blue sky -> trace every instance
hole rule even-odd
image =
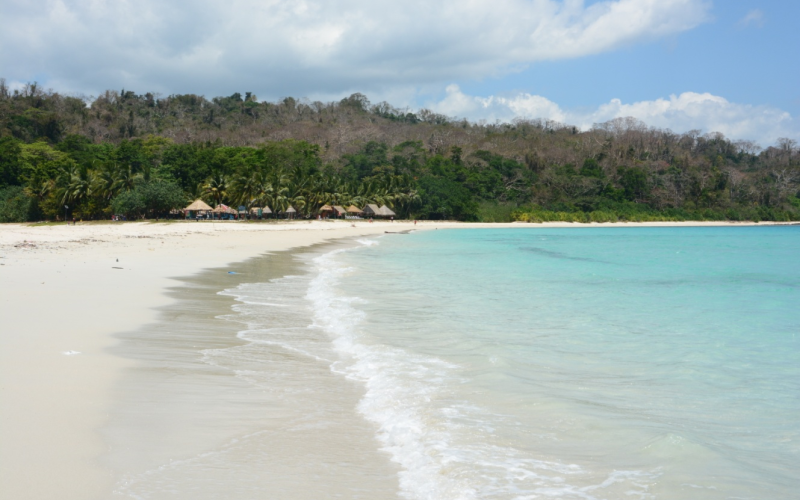
[[[710,19],[696,28],[674,35],[601,54],[573,59],[536,63],[519,73],[497,78],[456,82],[465,92],[481,95],[520,91],[543,95],[564,106],[591,107],[616,97],[626,102],[648,100],[688,91],[713,93],[734,102],[774,106],[800,117],[800,3],[788,0],[717,0],[710,11]]]
[[[798,61],[800,2],[729,0],[403,0],[205,0],[191,3],[181,0],[0,0],[0,74],[14,87],[34,80],[57,91],[92,96],[111,88],[166,94],[195,93],[209,97],[251,91],[264,101],[290,96],[327,102],[361,91],[374,102],[385,100],[399,107],[426,107],[451,116],[478,120],[549,119],[588,129],[595,123],[630,115],[652,126],[682,132],[698,128],[704,133],[718,131],[733,139],[751,139],[766,147],[782,136],[800,140],[800,70]]]

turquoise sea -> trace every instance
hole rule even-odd
[[[357,412],[373,425],[380,448],[399,466],[400,496],[409,499],[787,499],[800,497],[800,237],[800,227],[707,228],[542,228],[438,230],[360,240],[354,248],[342,248],[313,258],[305,286],[314,329],[325,334],[335,355],[323,356],[333,372],[364,387]]]

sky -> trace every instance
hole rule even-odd
[[[427,108],[449,116],[487,122],[545,118],[585,129],[613,118],[632,116],[651,126],[678,131],[720,132],[732,140],[753,140],[766,148],[782,136],[800,140],[800,28],[800,2],[789,0],[415,0],[39,0],[0,0],[0,73],[14,89],[30,81],[63,93],[94,96],[108,89],[167,95],[192,93],[212,97],[252,91],[261,100],[275,101],[288,96],[329,103],[360,91],[374,103],[385,101],[399,108]]]

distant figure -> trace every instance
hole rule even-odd
[[[394,219],[392,215],[390,218],[391,223],[392,222],[393,224]]]
[[[418,224],[417,223],[417,220],[414,220],[414,225]]]
[[[372,223],[373,221],[372,217],[370,217],[369,223]]]
[[[72,219],[73,225],[76,225],[76,220],[74,216]]]

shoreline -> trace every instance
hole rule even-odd
[[[99,432],[108,419],[114,384],[134,362],[111,353],[120,341],[115,334],[138,329],[157,320],[159,308],[175,302],[166,292],[185,277],[259,256],[341,239],[414,229],[477,228],[682,227],[726,227],[798,225],[793,223],[685,222],[619,223],[511,223],[387,222],[352,221],[302,221],[275,224],[171,222],[80,223],[76,226],[11,224],[0,224],[0,317],[4,318],[0,341],[0,443],[0,482],[8,497],[77,499],[106,498],[114,480],[98,458],[108,452]]]
[[[316,273],[311,260],[320,255],[358,245],[355,238],[349,238],[256,257],[219,268],[211,268],[186,278],[167,292],[175,302],[160,308],[158,321],[131,332],[114,335],[121,341],[111,351],[136,363],[122,372],[115,386],[109,418],[101,430],[109,450],[101,460],[115,476],[113,498],[171,498],[167,491],[183,492],[197,498],[249,498],[252,490],[268,497],[305,499],[334,498],[397,498],[399,469],[379,447],[373,427],[355,411],[362,394],[362,386],[331,371],[332,355],[314,356],[292,344],[299,342],[306,348],[328,343],[327,334],[311,325],[311,307],[306,300],[307,286]],[[315,481],[300,487],[311,476]]]
[[[119,341],[114,334],[135,330],[158,319],[158,308],[174,302],[165,292],[177,284],[176,279],[258,256],[344,238],[379,234],[403,224],[379,223],[337,227],[328,224],[234,225],[124,223],[120,224],[87,224],[50,226],[0,225],[0,315],[4,322],[0,338],[0,434],[0,481],[5,495],[14,498],[56,498],[71,499],[106,498],[114,483],[110,473],[101,466],[99,458],[108,451],[98,431],[108,419],[113,387],[123,370],[133,365],[132,361],[110,354]]]

